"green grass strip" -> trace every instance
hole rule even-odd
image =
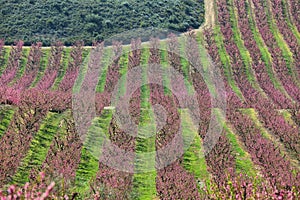
[[[155,145],[156,125],[154,115],[152,109],[141,110],[141,115],[140,122],[138,130],[138,136],[136,139],[136,145],[135,150],[136,154],[135,161],[135,173],[133,177],[133,193],[138,194],[138,199],[142,199],[149,200],[156,198],[156,179],[157,173],[155,167],[156,159],[155,152],[156,150]]]
[[[82,55],[82,60],[83,62],[86,58],[87,60],[89,56],[91,51],[91,48],[83,48]]]
[[[253,34],[254,38],[254,39],[260,50],[260,53],[262,57],[262,61],[264,62],[267,69],[268,74],[271,80],[275,87],[285,94],[287,96],[289,96],[282,85],[280,81],[276,76],[273,70],[272,65],[272,57],[268,50],[268,48],[265,44],[263,39],[260,34],[255,22],[254,18],[254,14],[253,14],[249,4],[246,0],[245,5],[246,3],[246,10],[248,13],[249,19],[248,17],[249,21],[250,28]]]
[[[279,112],[284,118],[286,122],[287,122],[292,126],[296,126],[296,125],[293,119],[292,120],[292,115],[291,114],[288,110],[282,109],[283,110],[279,110]]]
[[[262,136],[266,138],[266,139],[270,139],[272,138],[271,133],[270,135],[264,127],[263,124],[259,121],[257,112],[256,112],[254,108],[250,108],[248,109],[242,109],[242,113],[247,115],[252,119],[254,123],[261,131]]]
[[[179,49],[180,57],[180,61],[182,68],[183,75],[186,80],[190,79],[189,78],[189,68],[188,70],[189,63],[185,54],[186,42],[184,37],[180,38],[179,37],[178,43],[179,41]]]
[[[40,167],[45,159],[47,155],[48,151],[53,140],[59,129],[59,125],[64,116],[64,114],[60,114],[54,113],[49,112],[47,116],[44,120],[40,127],[39,131],[35,134],[33,140],[31,141],[30,148],[25,157],[21,162],[21,164],[18,169],[15,175],[14,175],[12,183],[15,184],[20,184],[20,185],[24,184],[29,181],[29,177],[30,171],[31,169]]]
[[[75,81],[73,88],[72,87],[73,93],[79,93],[81,88],[86,75],[88,69],[88,65],[90,56],[90,50],[92,49],[83,49],[82,63],[81,64],[79,70],[78,75]]]
[[[75,179],[76,190],[78,193],[83,194],[89,192],[90,187],[90,183],[96,175],[98,171],[99,167],[99,158],[101,154],[101,149],[103,142],[108,136],[108,130],[112,117],[112,110],[104,110],[101,116],[94,119],[92,125],[89,129],[85,139],[81,154],[81,159],[78,167],[76,171],[76,181]]]
[[[299,165],[297,160],[293,154],[292,152],[288,151],[287,150],[284,145],[281,141],[276,138],[278,137],[274,135],[267,130],[259,119],[258,114],[255,109],[251,108],[247,109],[241,109],[242,113],[248,115],[252,120],[257,128],[260,130],[263,137],[271,141],[276,145],[274,146],[280,147],[281,152],[281,156],[286,157],[286,159],[290,161],[292,165],[293,165],[297,168],[299,168]]]
[[[147,70],[148,70],[147,65],[148,67],[148,60],[150,55],[149,50],[150,49],[146,46],[143,46],[142,49],[141,59],[142,73],[142,79],[141,96],[141,107],[145,109],[150,109],[149,99],[150,95],[150,90],[148,84],[147,86],[148,81]]]
[[[48,64],[49,57],[51,50],[52,49],[42,49],[42,55],[41,57],[39,69],[37,75],[35,79],[31,85],[33,88],[36,85],[43,76]]]
[[[67,47],[69,48],[64,48],[63,51],[61,61],[60,68],[59,68],[57,76],[52,87],[53,90],[57,90],[59,86],[59,85],[63,79],[68,67],[68,64],[70,60],[70,55],[72,48]]]
[[[3,60],[0,60],[0,75],[3,73],[6,68],[10,53],[11,49],[12,48],[3,47]]]
[[[10,122],[13,116],[15,111],[13,107],[9,106],[1,106],[0,109],[0,139],[6,131],[10,124]]]
[[[225,86],[222,82],[222,85],[215,85],[213,78],[222,78],[221,76],[222,76],[220,72],[219,76],[220,75],[220,77],[212,77],[211,69],[213,71],[216,69],[213,69],[213,64],[208,58],[208,53],[204,46],[202,45],[203,39],[200,38],[199,45],[199,51],[201,63],[201,65],[203,68],[202,77],[207,86],[211,96],[214,98],[217,96],[217,89],[215,88],[219,87],[223,87],[222,89],[226,90],[225,89]],[[219,89],[221,88],[218,88]]]
[[[169,69],[168,56],[167,45],[166,41],[164,41],[160,43],[160,49],[161,47],[160,53],[161,65],[160,63],[162,70],[162,77],[164,89],[164,94],[167,95],[172,95],[170,79],[168,76],[168,67]]]
[[[101,69],[102,69],[99,76],[99,80],[96,89],[96,91],[100,93],[104,91],[106,83],[106,79],[108,68],[111,64],[111,61],[113,54],[112,48],[105,48],[104,51],[101,61]]]
[[[220,59],[223,66],[225,76],[227,77],[228,82],[232,89],[237,95],[240,99],[244,99],[243,95],[239,88],[236,84],[233,77],[231,69],[230,58],[226,51],[223,41],[223,38],[219,24],[216,23],[214,28],[216,45],[217,45],[219,52]],[[215,8],[216,13],[217,13],[217,9]],[[216,3],[215,4],[216,6]]]
[[[199,181],[203,182],[210,179],[210,175],[208,171],[207,170],[206,161],[204,155],[202,143],[201,139],[198,134],[197,128],[193,123],[190,116],[189,112],[185,109],[182,109],[178,112],[180,112],[181,125],[182,129],[182,133],[184,141],[184,147],[186,148],[183,155],[183,167],[188,171],[194,175],[196,181],[199,182]]]
[[[298,44],[300,44],[300,33],[299,33],[297,28],[292,22],[290,14],[288,8],[289,4],[288,4],[287,0],[282,0],[283,13],[283,17],[284,16],[287,23],[289,27],[297,39]]]
[[[156,196],[156,179],[157,173],[155,167],[155,153],[150,155],[146,153],[152,153],[156,151],[155,145],[156,133],[156,125],[154,113],[151,107],[150,103],[148,99],[150,92],[148,85],[144,85],[141,90],[141,112],[139,124],[138,129],[138,135],[136,138],[136,145],[135,150],[136,154],[135,161],[135,170],[136,172],[133,177],[133,193],[138,195],[138,199],[153,200]],[[142,83],[145,84],[147,81],[147,67],[144,67],[142,74]],[[148,62],[143,55],[149,51],[143,51],[142,56],[142,63]],[[144,155],[149,156],[145,159]],[[147,171],[144,170],[147,169]]]
[[[12,85],[18,81],[22,76],[24,73],[26,69],[26,66],[28,58],[30,52],[30,48],[23,48],[22,51],[22,55],[19,62],[19,68],[13,80],[8,84]]]
[[[188,66],[189,68],[189,62],[186,58],[185,53],[185,40],[182,36],[182,38],[179,38],[179,44],[180,62],[182,67],[182,71],[184,79],[184,82],[187,89],[187,91],[189,95],[193,95],[195,91],[194,88],[192,81],[189,75],[189,71]]]
[[[28,60],[28,57],[30,52],[30,48],[23,48],[22,50],[22,54],[20,62],[20,66],[19,70],[17,74],[17,77],[20,78],[24,73],[26,69],[26,65]]]
[[[118,91],[118,94],[117,98],[121,98],[120,97],[125,95],[126,91],[127,72],[128,68],[128,58],[130,50],[129,47],[123,47],[123,52],[120,58],[119,64],[120,66],[119,70],[120,76],[120,77],[117,84],[116,82],[116,87],[119,87],[115,89],[119,90]],[[113,96],[112,98],[114,98]]]
[[[235,7],[233,1],[231,0],[227,0],[227,6],[229,10],[230,16],[230,21],[232,28],[234,41],[238,48],[244,65],[246,74],[248,79],[250,83],[253,87],[254,88],[261,93],[264,93],[257,81],[255,75],[253,74],[252,67],[252,59],[249,52],[245,46],[244,45],[241,34],[239,30],[236,11],[235,13],[234,9]]]
[[[236,172],[238,173],[245,174],[251,177],[255,177],[257,174],[257,169],[256,171],[250,155],[249,154],[249,153],[244,150],[237,137],[226,124],[224,127],[227,133],[227,137],[229,140],[232,146],[234,152],[236,156]]]
[[[216,116],[218,121],[223,124],[223,128],[226,133],[226,136],[230,142],[232,146],[233,152],[235,154],[236,160],[236,173],[240,173],[245,174],[251,177],[255,177],[257,174],[257,172],[249,154],[244,148],[240,141],[239,141],[238,137],[232,130],[225,120],[223,116],[222,118],[221,111],[218,109],[214,109],[215,116]]]
[[[272,15],[271,10],[270,12],[271,7],[268,7],[268,2],[265,2],[264,0],[263,4],[267,17],[269,25],[270,30],[275,38],[277,44],[281,50],[282,51],[282,55],[287,65],[287,67],[291,75],[293,75],[293,66],[294,62],[293,55],[289,48],[288,44],[285,42],[284,38],[281,34],[276,24],[276,22]]]

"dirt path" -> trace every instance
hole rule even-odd
[[[201,32],[203,31],[203,28],[208,27],[214,27],[215,21],[214,3],[214,0],[204,0],[205,8],[205,20],[204,24],[201,24],[203,25],[194,31]]]

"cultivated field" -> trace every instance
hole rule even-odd
[[[138,38],[133,38],[130,45],[123,46],[117,41],[111,46],[106,46],[102,43],[96,43],[91,47],[85,47],[83,42],[77,42],[71,47],[66,47],[59,41],[50,47],[42,47],[42,43],[35,43],[30,47],[24,47],[23,41],[18,41],[10,47],[4,45],[4,40],[0,40],[0,184],[3,189],[0,198],[11,195],[11,199],[190,199],[300,199],[300,21],[299,17],[300,3],[296,0],[216,0],[206,2],[206,23],[197,31],[190,31],[179,37],[172,35],[161,41],[153,37],[145,44]],[[221,133],[210,138],[209,129],[222,125]],[[129,116],[121,113],[127,102]],[[216,104],[212,100],[221,95]],[[175,73],[165,73],[172,69]]]

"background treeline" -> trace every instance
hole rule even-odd
[[[48,46],[54,41],[59,39],[66,45],[70,45],[77,40],[83,40],[86,45],[90,45],[94,40],[103,40],[117,33],[136,28],[153,27],[167,28],[181,32],[183,32],[190,28],[198,28],[204,20],[204,4],[203,0],[160,0],[158,1],[132,0],[65,0],[61,1],[51,0],[0,0],[0,38],[5,38],[6,44],[11,44],[16,40],[22,39],[26,45],[30,45],[32,42],[41,41],[44,46]]]

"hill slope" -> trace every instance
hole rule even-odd
[[[191,27],[197,28],[204,22],[204,5],[203,0],[181,0],[171,1],[163,0],[159,1],[123,0],[98,0],[94,1],[88,0],[66,0],[59,2],[52,0],[39,0],[35,1],[31,0],[21,1],[18,0],[10,1],[1,0],[0,15],[1,22],[0,25],[0,38],[4,37],[8,45],[16,40],[23,39],[28,46],[31,42],[38,41],[42,41],[44,45],[50,45],[52,41],[57,39],[62,40],[67,46],[77,40],[84,40],[88,45],[94,40],[101,40],[117,33],[136,28],[153,26],[155,27],[168,28],[182,32]]]

